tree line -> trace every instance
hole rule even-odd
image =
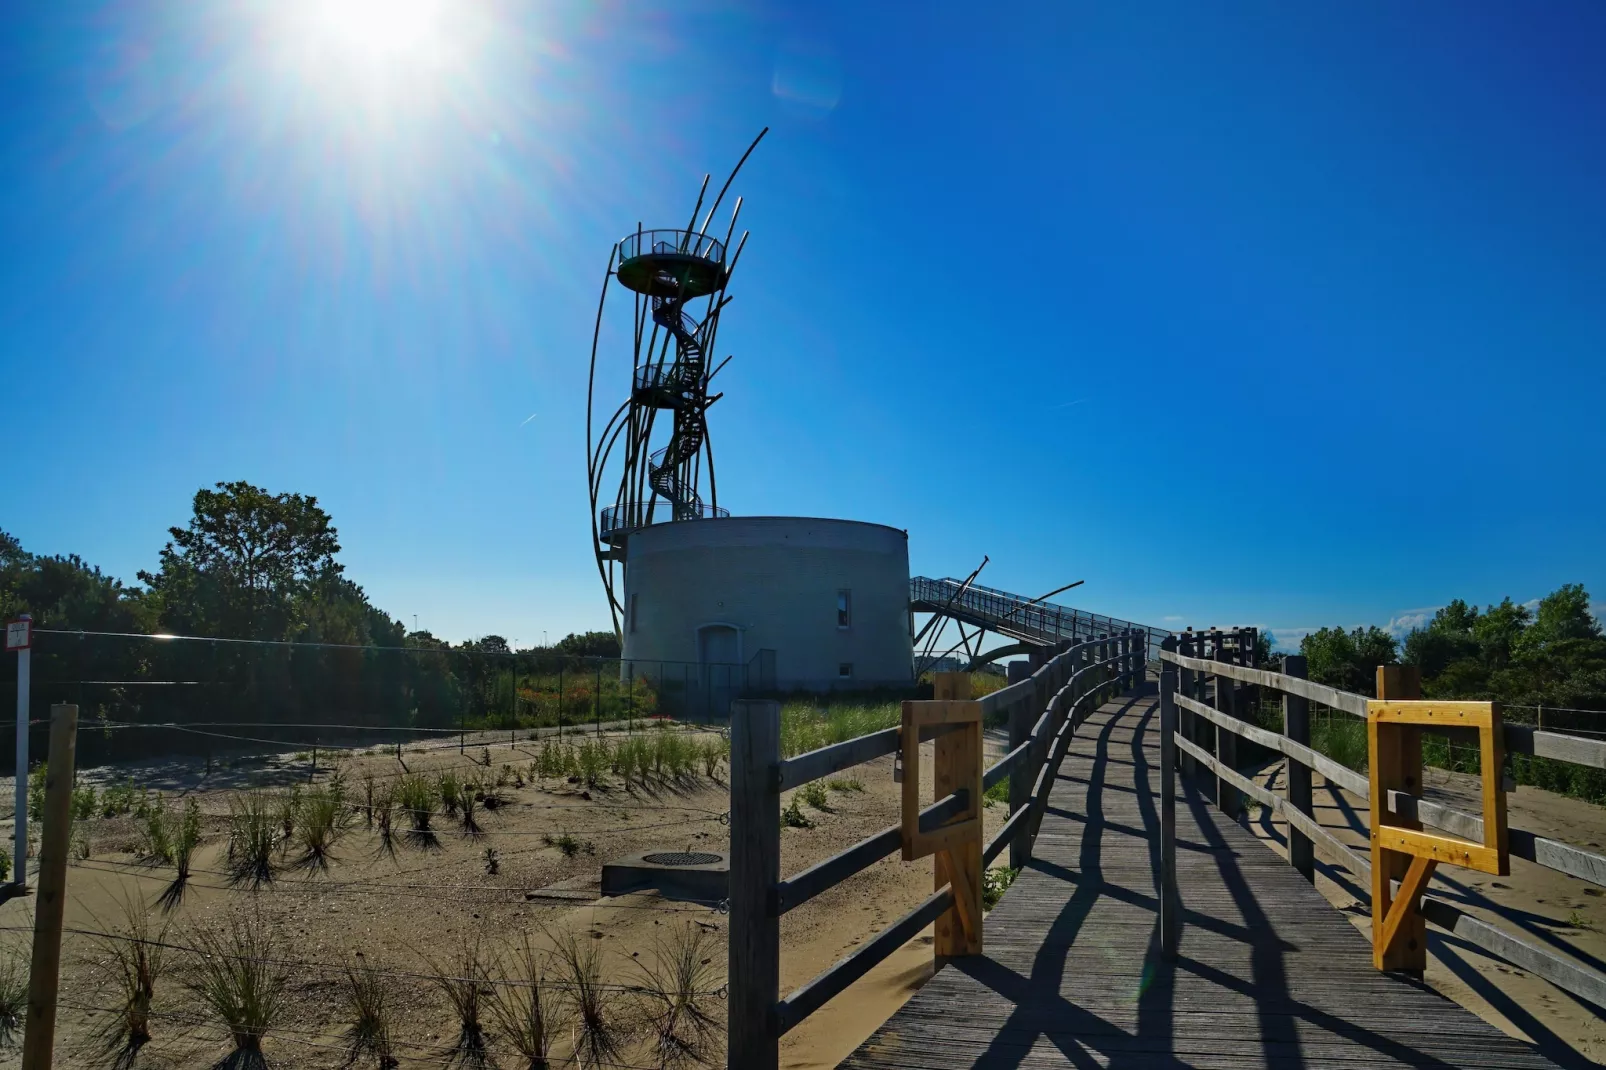
[[[1564,584],[1530,608],[1508,598],[1483,608],[1458,598],[1438,610],[1427,624],[1408,633],[1402,643],[1379,627],[1323,628],[1304,637],[1299,645],[1313,680],[1353,692],[1373,695],[1376,666],[1403,663],[1419,668],[1424,698],[1498,701],[1508,706],[1606,712],[1606,639],[1600,622],[1590,611],[1590,596],[1582,584]]]
[[[571,633],[550,647],[514,648],[497,634],[453,645],[424,630],[409,631],[345,575],[337,529],[315,497],[232,482],[197,491],[187,523],[172,528],[155,567],[130,584],[73,555],[40,555],[0,530],[0,612],[7,620],[28,612],[37,629],[98,634],[38,636],[33,656],[34,717],[43,717],[51,701],[78,701],[82,716],[134,721],[313,723],[430,727],[518,721],[553,673],[559,674],[558,716],[565,716],[562,674],[596,683],[593,659],[619,657],[619,642],[612,632]],[[15,680],[15,658],[7,657],[0,675]],[[204,637],[204,641],[150,638],[164,636]]]

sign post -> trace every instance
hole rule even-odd
[[[27,859],[29,698],[31,659],[32,621],[28,613],[6,623],[6,650],[17,654],[17,702],[15,796],[15,829],[13,883],[19,892],[26,888],[26,865]]]

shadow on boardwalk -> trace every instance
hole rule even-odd
[[[1184,782],[1179,789],[1177,855],[1185,921],[1177,961],[1163,961],[1158,944],[1158,715],[1153,694],[1107,704],[1081,728],[1056,782],[1031,861],[986,925],[986,955],[953,960],[842,1065],[855,1068],[1020,1067],[1352,1067],[1396,1066],[1522,1068],[1555,1065],[1424,986],[1376,972],[1364,936],[1283,861]]]

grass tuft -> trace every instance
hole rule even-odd
[[[277,843],[279,823],[277,812],[270,800],[260,792],[248,792],[230,798],[228,862],[233,883],[249,882],[258,886],[274,878],[274,850]]]
[[[527,1070],[548,1070],[553,1062],[552,1049],[562,1027],[554,1001],[545,982],[546,963],[533,948],[526,934],[519,949],[506,958],[499,958],[496,965],[498,983],[489,991],[488,1006],[491,1018],[502,1035],[520,1055]]]
[[[447,1059],[447,1066],[465,1067],[471,1070],[487,1070],[491,1065],[488,1041],[483,1021],[485,992],[490,987],[488,973],[482,951],[477,939],[472,939],[443,965],[425,956],[433,983],[445,995],[458,1022],[459,1036]]]
[[[123,899],[123,922],[116,930],[93,938],[98,953],[96,964],[117,994],[114,1015],[100,1028],[107,1050],[118,1052],[114,1065],[131,1066],[138,1052],[151,1038],[151,1010],[155,989],[163,971],[167,923],[153,932],[149,916],[132,896]]]
[[[301,798],[296,824],[296,833],[303,852],[297,864],[309,870],[326,870],[332,859],[333,846],[346,829],[347,811],[341,795],[334,790],[314,789]]]
[[[175,878],[162,893],[158,901],[164,910],[170,911],[179,905],[186,891],[191,873],[191,859],[201,837],[201,814],[198,800],[192,796],[186,802],[184,813],[177,823],[176,831],[172,839],[172,860],[176,868]]]
[[[859,793],[865,790],[863,783],[855,777],[833,778],[827,781],[827,787],[831,790],[840,793]]]
[[[623,1062],[623,1031],[619,1016],[618,993],[604,983],[600,950],[594,941],[572,930],[545,930],[546,935],[553,942],[573,1018],[571,1031],[573,1062],[589,1070]]]
[[[438,839],[432,829],[431,824],[437,800],[436,786],[421,774],[409,774],[400,778],[396,785],[396,802],[398,807],[406,816],[410,825],[407,839],[415,846],[427,849],[438,847]]]
[[[648,1004],[648,1018],[652,1028],[657,1065],[670,1068],[709,1064],[719,1039],[721,1022],[716,1013],[715,990],[722,981],[714,964],[716,950],[708,933],[697,924],[687,924],[656,940],[652,964],[640,966],[642,992]]]
[[[27,1007],[28,977],[28,963],[18,951],[3,948],[0,952],[0,1048],[11,1048],[16,1046],[21,1034]]]
[[[343,994],[348,1025],[345,1034],[347,1056],[345,1066],[353,1066],[364,1056],[372,1058],[380,1070],[389,1070],[399,1066],[391,1038],[392,1012],[387,1000],[386,981],[381,971],[365,959],[360,950],[354,958],[343,962],[344,978]]]
[[[279,949],[267,922],[257,913],[236,915],[219,927],[203,927],[196,930],[189,942],[201,952],[184,983],[226,1030],[235,1050],[226,1064],[239,1070],[265,1068],[269,1065],[262,1051],[263,1040],[287,1010],[286,977],[278,965]]]

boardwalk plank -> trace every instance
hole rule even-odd
[[[1374,971],[1366,939],[1287,863],[1181,783],[1177,799],[1179,887],[1185,913],[1179,961],[1165,964],[1158,956],[1158,713],[1152,693],[1107,704],[1078,732],[1054,788],[1030,864],[986,922],[986,955],[949,961],[914,997],[841,1065],[856,1070],[1000,1069],[1063,1066],[1126,1068],[1195,1067],[1206,1069],[1414,1066],[1527,1070],[1555,1065],[1423,985]]]

